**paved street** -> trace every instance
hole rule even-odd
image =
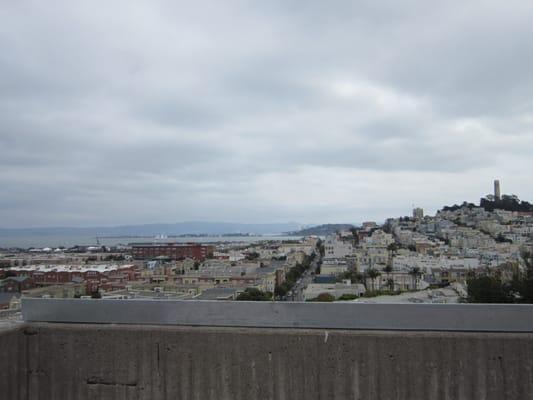
[[[304,301],[303,290],[311,283],[318,264],[318,260],[313,260],[309,269],[304,272],[301,277],[296,283],[291,291],[292,295],[287,297],[287,301]]]

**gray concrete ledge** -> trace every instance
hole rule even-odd
[[[141,325],[26,323],[15,329],[0,332],[0,398],[12,400],[162,400],[166,399],[201,400],[311,400],[380,399],[415,400],[439,399],[444,400],[474,399],[495,400],[519,400],[531,398],[533,390],[533,333],[471,332],[424,332],[271,328],[196,327]]]
[[[22,299],[23,320],[29,322],[95,323],[202,326],[288,328],[388,330],[503,332],[533,332],[533,305],[457,304],[450,305],[434,304],[386,304],[257,302],[149,300],[91,300],[69,299]]]

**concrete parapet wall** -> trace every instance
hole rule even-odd
[[[341,329],[381,330],[448,331],[533,332],[533,305],[485,304],[367,304],[348,302],[332,303],[276,302],[146,300],[95,300],[65,299],[37,299],[27,298],[22,300],[23,306],[22,310],[24,321],[31,322],[95,323],[199,326],[282,328]]]
[[[269,399],[292,400],[345,399],[529,399],[533,390],[533,333],[367,331],[253,328],[215,328],[201,327],[34,323],[15,328],[0,330],[0,398],[5,399],[71,400],[76,399],[171,399],[228,400]]]

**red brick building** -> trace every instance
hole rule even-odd
[[[135,259],[147,259],[159,257],[169,257],[170,259],[177,260],[188,258],[200,261],[213,257],[214,250],[214,246],[210,245],[205,245],[197,243],[189,243],[185,244],[177,243],[159,243],[155,244],[145,243],[131,243],[132,250],[132,254]]]
[[[105,281],[128,281],[136,279],[136,269],[134,265],[98,265],[76,266],[52,265],[39,265],[35,266],[16,267],[8,269],[20,277],[30,277],[36,286],[69,283],[75,281],[89,281],[99,283]]]

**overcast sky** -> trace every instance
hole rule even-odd
[[[296,222],[307,223],[381,221],[390,216],[408,215],[413,204],[432,213],[443,205],[475,200],[492,191],[492,179],[500,178],[503,193],[513,193],[526,200],[533,200],[533,3],[526,1],[270,1],[16,1],[3,1],[0,11],[0,227],[112,225],[193,220],[241,222]]]

